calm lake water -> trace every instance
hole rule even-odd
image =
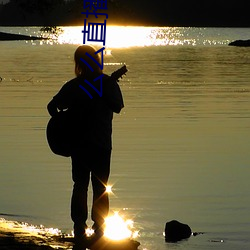
[[[111,210],[118,211],[127,218],[134,220],[136,229],[140,231],[141,250],[208,249],[250,249],[250,221],[249,217],[250,205],[250,191],[249,187],[250,167],[250,48],[240,48],[227,46],[228,42],[237,39],[250,39],[250,29],[176,28],[113,27],[107,35],[107,39],[114,38],[106,44],[111,54],[105,56],[105,69],[108,74],[126,62],[129,69],[127,76],[119,82],[124,95],[125,107],[120,115],[114,116],[112,171],[110,180],[114,194],[110,196]],[[49,116],[46,109],[46,105],[64,83],[74,77],[73,53],[81,41],[81,27],[69,27],[64,29],[66,34],[59,37],[60,43],[34,42],[17,41],[11,42],[0,42],[0,127],[0,213],[10,214],[14,216],[0,216],[36,224],[59,228],[70,233],[72,226],[70,215],[70,201],[72,185],[70,159],[57,156],[51,153],[46,140],[45,131]],[[175,244],[166,244],[162,234],[166,222],[175,219],[188,224],[194,232],[204,232],[204,234]],[[0,27],[0,31],[8,31],[31,35],[38,34],[38,28],[32,27],[19,28],[13,27]],[[117,29],[124,36],[119,40]]]

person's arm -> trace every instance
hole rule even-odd
[[[105,94],[106,100],[108,104],[108,105],[112,111],[116,113],[120,113],[121,110],[124,106],[123,97],[119,86],[117,82],[115,81],[111,81],[107,83],[108,85],[107,91]]]
[[[70,90],[68,87],[68,83],[66,83],[47,105],[47,109],[50,115],[53,116],[57,114],[59,110],[63,110],[69,108],[69,98]]]
[[[48,103],[47,108],[47,109],[50,115],[53,116],[57,114],[58,112],[58,111],[55,100],[53,99]]]
[[[116,81],[114,88],[115,88],[114,91],[114,95],[113,110],[116,113],[120,113],[121,109],[124,107],[124,103],[122,93],[120,88],[117,82]]]

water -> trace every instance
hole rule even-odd
[[[146,28],[138,28],[124,27],[121,33],[136,34],[138,39],[128,46],[123,43],[119,46],[119,42],[108,43],[108,49],[112,50],[112,55],[106,55],[106,72],[110,73],[124,62],[128,65],[129,71],[127,75],[120,83],[126,106],[120,115],[116,115],[114,119],[112,170],[110,181],[114,194],[110,196],[111,210],[117,211],[129,218],[134,220],[136,229],[140,231],[141,250],[188,249],[249,249],[250,245],[249,235],[250,227],[249,215],[250,203],[249,193],[250,137],[250,48],[227,47],[229,41],[249,38],[250,29]],[[72,186],[71,177],[70,160],[52,154],[48,147],[45,136],[45,130],[49,117],[46,110],[46,105],[64,82],[74,77],[73,54],[79,41],[64,36],[59,43],[33,42],[0,42],[0,63],[1,67],[0,98],[0,213],[12,214],[4,217],[59,228],[69,233],[72,226],[70,219],[70,199]],[[189,224],[193,231],[204,232],[204,234],[176,244],[166,244],[162,234],[166,222],[174,219]],[[1,27],[1,31],[10,30],[28,34],[38,33],[38,28],[32,27],[21,28],[11,27]],[[71,28],[65,28],[69,33]]]

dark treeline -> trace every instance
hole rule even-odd
[[[228,0],[208,0],[204,1],[198,0],[184,0],[186,1],[170,0],[147,1],[139,0],[135,1],[131,0],[126,0],[126,4],[131,11],[132,9],[137,21],[141,21],[149,25],[183,26],[223,27],[250,27],[250,17],[249,13],[250,7],[250,0],[245,0],[230,1]]]
[[[137,0],[108,0],[108,10],[102,12],[109,13],[108,24],[133,25],[148,25],[171,26],[193,26],[250,27],[250,17],[249,13],[250,5],[250,0],[239,0],[235,1],[215,0],[206,1],[190,0],[183,1],[163,0],[154,1]],[[85,16],[80,13],[83,11],[83,0],[70,0],[66,1],[60,0],[11,0],[8,4],[0,5],[0,25],[37,25],[41,26],[56,25],[82,25]]]
[[[83,6],[83,0],[70,0],[66,1],[60,0],[10,0],[10,2],[6,4],[0,4],[0,25],[36,25],[40,26],[59,25],[78,25],[82,24],[85,16],[80,13],[84,11]],[[118,1],[108,0],[108,10],[102,12],[108,13],[111,18],[112,22],[117,18],[118,22],[124,21],[121,15],[118,15],[118,9],[126,9]]]

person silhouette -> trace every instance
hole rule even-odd
[[[73,189],[71,200],[71,217],[74,224],[74,237],[76,242],[80,241],[85,239],[86,235],[85,231],[87,227],[86,223],[88,216],[88,209],[87,198],[89,182],[91,177],[93,193],[93,202],[92,206],[91,217],[94,223],[92,228],[97,236],[102,236],[105,217],[107,217],[109,210],[109,201],[106,189],[110,172],[110,163],[112,147],[112,125],[113,113],[119,113],[124,106],[122,94],[118,83],[110,77],[104,74],[100,66],[102,62],[101,58],[94,47],[86,45],[81,45],[76,50],[74,56],[76,77],[65,84],[62,87],[49,103],[47,107],[48,111],[51,116],[55,116],[59,110],[67,110],[71,112],[72,137],[71,150]],[[100,88],[102,92],[96,90]]]

